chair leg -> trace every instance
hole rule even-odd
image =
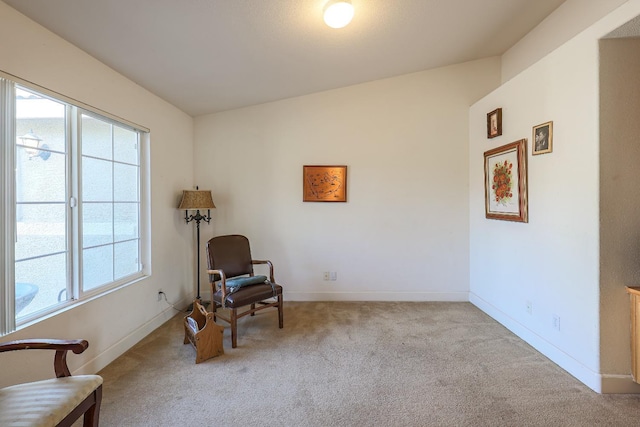
[[[283,327],[283,298],[281,293],[279,296],[278,294],[278,310],[279,324],[279,328],[282,329]]]
[[[212,305],[213,321],[215,322],[217,317],[216,314],[217,308],[217,304],[216,302],[212,300],[211,305]]]
[[[236,348],[237,346],[237,310],[238,309],[235,308],[231,309],[230,322],[232,341],[232,348]]]
[[[251,310],[255,310],[256,304],[254,303],[252,304],[251,305]],[[252,311],[251,316],[255,316],[255,312],[253,312]]]
[[[84,414],[83,427],[98,427],[99,421],[99,415],[101,403],[102,395],[102,384],[94,392],[95,400],[95,404]]]

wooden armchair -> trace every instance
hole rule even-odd
[[[0,426],[6,427],[13,426],[72,426],[77,419],[84,414],[84,426],[98,426],[100,405],[102,396],[102,377],[95,375],[72,376],[66,362],[66,357],[68,350],[78,355],[87,349],[89,343],[85,340],[67,340],[38,339],[5,342],[0,344],[0,352],[32,349],[55,350],[54,363],[55,379],[51,379],[15,385],[0,389]]]
[[[232,341],[232,348],[237,348],[237,319],[247,315],[253,316],[257,311],[269,308],[277,308],[278,314],[279,328],[283,328],[283,287],[275,283],[273,263],[266,260],[253,260],[251,256],[249,242],[245,236],[238,235],[217,236],[209,240],[206,247],[213,303],[214,319],[219,318],[230,324]],[[266,264],[269,268],[269,277],[256,277],[252,266],[257,264]],[[218,306],[230,309],[230,317],[219,314],[216,310]],[[238,311],[241,307],[250,306],[244,311]]]

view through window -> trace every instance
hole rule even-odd
[[[2,213],[0,224],[15,236],[15,246],[5,257],[4,266],[14,265],[13,274],[5,273],[4,286],[14,286],[15,306],[7,306],[10,302],[2,301],[0,309],[15,312],[15,321],[4,325],[0,331],[11,331],[22,322],[32,320],[75,301],[129,282],[144,275],[142,261],[145,249],[142,244],[141,233],[143,219],[142,204],[141,137],[144,132],[126,124],[5,79],[0,79],[3,97],[13,97],[13,108],[2,109],[2,122],[15,131],[15,141],[2,141],[2,154],[14,158],[14,165],[5,160],[4,180],[10,185],[0,191],[5,205],[15,204],[15,216],[10,213]],[[6,144],[14,143],[13,149]]]
[[[16,92],[16,157],[15,188],[16,210],[15,275],[16,315],[23,316],[53,306],[70,297],[68,276],[70,259],[67,232],[69,227],[67,204],[69,181],[68,169],[67,119],[66,105],[37,95],[17,87]]]

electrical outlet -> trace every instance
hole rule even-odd
[[[337,272],[330,272],[330,280],[332,281],[336,281],[337,279]]]
[[[323,273],[323,280],[327,281],[330,280],[330,271],[329,273],[328,271]]]
[[[560,331],[560,316],[553,314],[552,323],[553,327],[555,330]]]
[[[529,315],[532,315],[532,303],[531,301],[527,301],[526,304],[526,310]]]
[[[160,289],[157,294],[157,300],[159,303],[162,299],[162,295],[163,297],[164,293],[162,289]]]

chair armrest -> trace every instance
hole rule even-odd
[[[275,283],[274,276],[274,268],[272,262],[268,260],[252,260],[252,264],[254,265],[259,264],[267,264],[269,268],[269,280],[271,283]]]
[[[216,274],[220,276],[221,289],[222,291],[221,300],[224,301],[226,297],[227,293],[226,286],[226,276],[223,270],[207,270],[207,273],[211,276]],[[211,280],[212,293],[212,298],[215,291],[215,282]],[[215,280],[215,276],[214,279],[210,279]]]
[[[28,339],[26,340],[18,340],[0,343],[0,352],[27,349],[36,349],[73,351],[75,354],[79,354],[83,352],[87,349],[89,344],[86,340],[70,340],[48,339]]]
[[[76,354],[80,354],[87,349],[89,344],[86,340],[70,340],[48,339],[30,339],[26,340],[18,340],[0,343],[0,352],[19,350],[37,349],[44,350],[55,350],[56,352],[54,359],[54,370],[57,378],[71,376],[66,361],[67,352],[71,351]]]

